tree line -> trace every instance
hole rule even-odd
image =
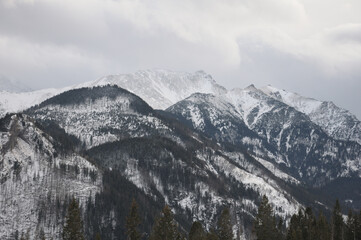
[[[264,196],[258,209],[258,213],[254,222],[253,232],[255,233],[255,239],[260,240],[361,240],[361,210],[358,214],[350,210],[345,222],[339,201],[337,199],[334,207],[330,221],[320,212],[316,218],[311,207],[307,207],[306,209],[300,209],[298,213],[292,216],[286,228],[286,226],[281,218],[277,220],[274,214],[266,196]]]
[[[287,225],[282,218],[277,218],[273,212],[272,207],[265,195],[262,200],[258,208],[258,212],[254,220],[251,239],[260,240],[361,240],[361,211],[358,213],[349,210],[348,216],[344,219],[338,199],[334,206],[330,222],[321,211],[316,218],[311,207],[304,209],[300,209],[298,213],[293,215]],[[127,240],[140,240],[144,239],[155,240],[231,240],[235,237],[232,228],[231,214],[228,207],[224,208],[219,217],[214,227],[208,230],[204,228],[201,222],[194,221],[188,233],[181,229],[175,220],[171,208],[166,204],[160,214],[153,224],[152,230],[149,235],[139,230],[142,220],[139,214],[138,205],[133,198],[125,224]],[[81,209],[77,200],[73,197],[68,206],[63,228],[62,235],[63,240],[85,240],[84,226],[82,218]],[[21,235],[21,240],[29,240],[29,233]],[[101,240],[101,233],[95,233],[95,240]],[[45,235],[43,231],[39,239],[45,240]]]
[[[210,231],[206,231],[203,227],[201,223],[197,221],[193,223],[188,235],[181,231],[174,218],[171,208],[167,204],[163,209],[153,225],[152,230],[149,236],[139,231],[139,227],[142,222],[138,212],[138,205],[133,198],[129,213],[126,219],[126,235],[128,240],[139,240],[143,239],[156,240],[221,240],[232,240],[233,238],[232,226],[229,208],[225,208],[222,212],[218,220],[216,229],[211,229]],[[85,236],[83,228],[83,222],[81,218],[81,211],[78,202],[73,198],[69,206],[65,221],[62,235],[64,240],[84,240]],[[101,236],[98,232],[95,236],[95,240],[101,240]]]

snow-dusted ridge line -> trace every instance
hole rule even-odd
[[[178,72],[158,69],[156,70],[146,70],[138,71],[132,74],[120,74],[104,76],[96,80],[63,88],[56,89],[52,88],[28,92],[23,92],[17,93],[4,91],[0,91],[0,118],[9,112],[18,112],[40,103],[45,100],[66,91],[77,88],[109,85],[116,85],[129,91],[139,96],[155,109],[165,109],[179,101],[184,99],[196,92],[203,93],[207,93],[224,96],[231,103],[235,105],[241,103],[236,100],[246,92],[254,92],[261,91],[271,97],[288,105],[293,107],[299,111],[309,115],[314,122],[322,127],[327,132],[333,136],[342,139],[358,140],[361,135],[361,125],[359,120],[348,111],[338,107],[330,102],[324,102],[310,98],[305,97],[269,86],[257,89],[253,84],[243,89],[237,89],[228,90],[220,85],[208,74],[203,71],[198,71],[194,73]],[[248,115],[249,113],[250,105],[255,104],[249,99],[243,99],[242,106],[243,114]],[[342,125],[354,121],[354,123],[351,130],[346,131],[346,135],[341,133],[346,128]],[[332,109],[327,112],[330,107]]]
[[[152,107],[156,109],[164,109],[196,92],[219,94],[227,91],[225,88],[217,84],[211,76],[202,71],[198,71],[194,73],[179,72],[163,70],[145,70],[139,71],[132,74],[121,74],[104,76],[99,79],[92,81],[57,89],[52,88],[28,92],[14,93],[15,92],[0,91],[0,118],[11,112],[15,113],[21,111],[38,104],[47,99],[66,91],[85,87],[89,87],[109,85],[116,85],[129,91],[141,97]]]
[[[296,93],[278,89],[269,85],[259,89],[272,98],[273,98],[284,103],[309,116],[313,122],[321,127],[324,131],[335,139],[356,141],[361,145],[361,121],[353,114],[347,110],[337,106],[332,102],[326,101],[322,101],[307,97],[304,97]]]

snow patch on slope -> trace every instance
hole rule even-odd
[[[252,85],[244,89],[235,88],[231,90],[223,97],[235,106],[238,111],[242,114],[244,120],[248,127],[252,129],[252,125],[257,122],[257,119],[262,115],[272,110],[274,108],[268,104],[264,104],[263,100],[268,100],[259,91]]]
[[[278,215],[286,218],[296,213],[302,205],[301,205],[289,195],[282,190],[274,181],[268,178],[264,179],[263,178],[238,167],[228,161],[224,158],[220,156],[212,156],[212,163],[222,172],[228,176],[231,176],[246,186],[256,191],[261,195],[266,195],[274,208],[274,212]],[[283,206],[279,208],[277,206]]]

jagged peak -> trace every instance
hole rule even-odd
[[[281,91],[281,90],[271,85],[272,84],[268,84],[268,85],[261,87],[260,90],[266,93],[267,92],[277,92]],[[286,91],[284,90],[282,90],[282,91]]]
[[[244,90],[253,91],[257,91],[258,90],[255,86],[254,84],[251,84],[245,88],[244,89]]]

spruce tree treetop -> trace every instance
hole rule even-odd
[[[206,236],[206,240],[219,240],[219,238],[214,229],[211,229],[210,232],[208,232]]]
[[[233,238],[232,223],[231,225],[230,211],[228,207],[222,211],[222,212],[217,224],[217,227],[219,239],[226,240],[232,240]]]
[[[332,239],[335,240],[342,240],[343,238],[343,226],[344,224],[341,209],[341,207],[338,199],[337,199],[333,210],[332,223]]]
[[[353,213],[351,209],[350,209],[348,213],[348,217],[347,217],[345,233],[344,239],[347,240],[354,240],[356,235],[355,216],[354,218]]]
[[[83,229],[83,223],[81,217],[81,212],[77,200],[73,197],[69,205],[68,210],[65,221],[65,224],[63,230],[63,239],[66,240],[83,240],[85,239]]]
[[[138,214],[138,206],[135,200],[133,199],[130,210],[129,214],[126,221],[127,237],[128,240],[139,240],[141,239],[141,235],[137,229],[141,222],[140,218]]]
[[[317,239],[324,240],[329,240],[331,237],[330,227],[328,222],[326,218],[323,214],[324,213],[320,212],[318,217],[317,224]]]
[[[153,228],[152,232],[150,236],[150,240],[180,240],[184,239],[178,230],[177,224],[175,222],[173,218],[173,214],[170,208],[166,205],[163,209],[162,212],[161,217],[157,219],[157,220]]]
[[[201,223],[197,221],[195,221],[192,225],[191,229],[190,230],[188,239],[191,240],[205,240],[206,238],[206,234]]]
[[[262,199],[261,203],[258,209],[258,213],[255,220],[254,225],[255,232],[258,240],[278,240],[279,234],[276,224],[276,220],[274,217],[271,205],[269,203],[268,198],[264,195]]]

